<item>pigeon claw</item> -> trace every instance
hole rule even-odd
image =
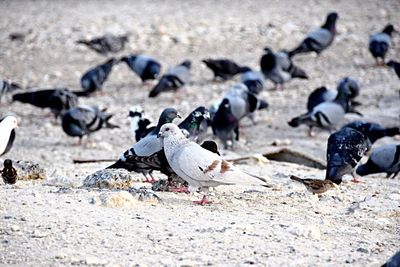
[[[170,186],[169,188],[170,192],[179,193],[184,193],[188,194],[190,193],[187,187],[183,186],[182,187]]]
[[[207,204],[211,204],[212,203],[211,201],[207,201],[206,196],[205,194],[202,199],[198,201],[193,201],[193,203],[197,205],[201,205],[203,206]]]

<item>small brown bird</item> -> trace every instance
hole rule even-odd
[[[304,184],[308,191],[313,193],[314,194],[320,194],[324,193],[328,190],[333,189],[337,189],[338,187],[337,185],[329,180],[311,179],[302,179],[296,176],[292,175],[291,174],[290,179],[300,182],[300,183]]]
[[[4,166],[3,170],[0,171],[1,173],[1,175],[5,184],[15,184],[17,179],[17,173],[15,169],[12,165],[12,161],[10,159],[6,159],[4,162]]]

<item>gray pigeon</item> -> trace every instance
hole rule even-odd
[[[392,144],[387,144],[373,149],[368,160],[365,164],[361,165],[356,169],[356,173],[362,176],[376,173],[380,173],[384,172],[387,174],[387,178],[392,177],[390,178],[395,178],[400,171],[400,145]]]
[[[169,123],[162,126],[158,135],[162,138],[165,154],[168,162],[170,166],[175,173],[189,184],[189,191],[192,192],[199,190],[207,192],[209,187],[215,187],[219,185],[234,185],[234,184],[267,186],[265,178],[252,176],[240,170],[227,161],[223,159],[218,155],[205,149],[196,143],[191,141],[185,137],[176,124]],[[202,200],[197,202],[203,205],[207,203],[205,193]]]
[[[133,72],[134,72],[141,78],[142,82],[144,82],[148,80],[153,80],[157,78],[160,73],[161,69],[161,65],[158,61],[151,57],[144,55],[129,55],[131,56],[126,56],[121,58],[120,61],[125,62]]]
[[[269,48],[264,48],[265,52],[260,61],[261,70],[265,77],[269,79],[276,85],[276,89],[283,89],[283,84],[287,82],[293,78],[308,79],[308,77],[305,71],[294,65],[289,57],[287,52],[281,51],[275,53]]]
[[[247,67],[246,66],[240,78],[240,82],[246,85],[249,91],[254,94],[257,95],[264,89],[264,78],[262,73],[258,71],[255,71]]]
[[[169,69],[161,78],[157,85],[149,92],[149,97],[155,97],[162,92],[171,91],[175,91],[190,81],[191,73],[190,74],[191,65],[191,61],[187,60],[174,67]]]
[[[109,53],[115,53],[123,50],[126,42],[128,42],[128,37],[129,36],[125,35],[118,36],[108,33],[104,35],[105,36],[95,38],[91,40],[79,40],[75,43],[79,44],[83,44],[100,54],[105,55]]]
[[[375,59],[378,66],[383,66],[385,63],[385,57],[390,47],[392,34],[395,30],[392,24],[388,24],[383,30],[382,32],[371,35],[369,41],[369,50]]]
[[[304,53],[315,52],[319,54],[331,45],[334,39],[336,32],[336,23],[338,16],[337,12],[333,12],[328,14],[326,21],[321,27],[314,31],[310,32],[304,40],[300,44],[300,45],[293,50],[289,52],[289,57],[292,57],[297,54]]]
[[[6,116],[0,120],[0,156],[1,156],[8,152],[11,148],[13,144],[15,137],[15,130],[18,126],[16,117],[11,115]]]
[[[81,86],[83,91],[81,92],[74,92],[76,95],[81,96],[87,96],[97,91],[101,91],[102,90],[102,86],[103,84],[107,79],[112,70],[113,66],[118,62],[116,59],[112,58],[102,64],[95,67],[87,71],[81,78]]]

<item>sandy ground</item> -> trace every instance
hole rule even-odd
[[[155,99],[147,98],[149,88],[143,88],[138,78],[123,64],[116,66],[104,87],[105,94],[80,101],[109,108],[121,129],[103,130],[94,134],[95,147],[79,147],[76,140],[66,136],[47,110],[41,110],[18,103],[0,105],[0,113],[13,112],[18,115],[20,126],[14,146],[7,158],[36,161],[47,170],[49,180],[41,182],[18,182],[14,187],[0,183],[0,264],[6,266],[60,266],[65,265],[148,266],[258,265],[315,266],[379,266],[400,247],[400,179],[388,180],[382,175],[366,176],[361,184],[344,183],[338,191],[329,192],[320,199],[310,194],[300,185],[289,180],[291,173],[303,177],[324,178],[324,171],[293,164],[272,161],[263,165],[251,160],[240,164],[240,168],[271,178],[272,189],[235,186],[217,188],[211,197],[215,203],[209,206],[195,206],[188,200],[196,197],[172,193],[158,193],[164,203],[134,201],[121,192],[81,188],[83,178],[110,163],[74,165],[72,159],[116,158],[133,143],[126,115],[130,106],[141,104],[152,118],[157,118],[163,107],[174,106],[184,115],[199,105],[211,105],[235,80],[224,83],[211,83],[212,73],[199,62],[204,57],[227,57],[257,69],[263,46],[270,46],[276,50],[293,48],[309,30],[320,25],[328,11],[339,12],[338,34],[333,46],[318,58],[310,55],[296,57],[295,62],[309,73],[310,81],[295,80],[287,84],[284,91],[265,90],[260,96],[270,102],[270,109],[259,114],[256,127],[244,120],[240,144],[234,152],[224,152],[227,157],[244,156],[267,151],[274,140],[290,140],[286,146],[324,161],[328,132],[318,132],[315,138],[308,138],[305,128],[292,129],[285,122],[304,111],[307,96],[311,90],[323,85],[333,89],[340,78],[350,76],[359,80],[362,90],[359,98],[364,119],[388,126],[399,126],[400,103],[398,78],[386,68],[376,68],[367,48],[369,34],[381,29],[387,22],[400,22],[400,3],[396,1],[311,1],[170,1],[95,1],[1,1],[0,38],[0,78],[21,82],[24,86],[46,88],[58,86],[78,90],[81,73],[106,59],[74,43],[78,38],[99,36],[106,32],[130,34],[130,43],[122,54],[142,52],[160,59],[164,69],[187,58],[193,60],[193,78],[177,98],[175,94],[164,94]],[[103,206],[99,200],[104,194],[127,200],[121,204]],[[388,58],[399,58],[400,38],[397,34]],[[11,42],[7,37],[12,32],[26,33],[25,42]],[[385,138],[376,144],[399,142],[399,138]],[[358,119],[356,115],[348,115],[343,123]]]

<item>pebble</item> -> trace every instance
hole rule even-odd
[[[97,197],[92,198],[92,203],[95,204],[100,205],[111,208],[131,208],[137,204],[138,200],[129,193],[126,191],[119,191],[121,192],[102,193]]]

